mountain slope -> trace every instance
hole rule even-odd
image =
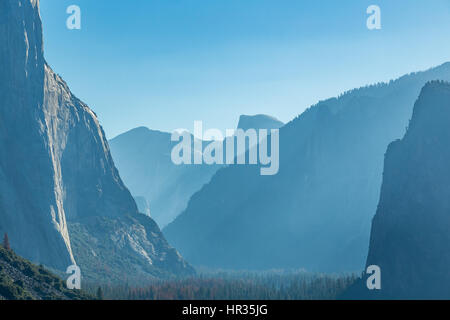
[[[191,269],[175,250],[168,245],[156,224],[149,218],[139,214],[134,200],[122,181],[114,165],[104,133],[94,113],[82,102],[73,95],[64,81],[52,71],[43,58],[42,28],[39,13],[39,1],[21,1],[5,0],[0,2],[0,91],[0,217],[0,232],[8,232],[16,252],[29,259],[59,270],[64,270],[79,260],[81,269],[89,271],[96,270],[90,277],[104,277],[103,270],[93,268],[92,261],[81,248],[81,242],[85,241],[84,245],[102,242],[110,244],[101,248],[102,254],[120,260],[123,256],[115,254],[119,244],[109,237],[115,232],[116,221],[128,226],[123,228],[131,232],[130,237],[155,245],[137,249],[134,241],[129,239],[120,244],[120,252],[134,257],[134,268],[141,270],[152,269],[153,272],[142,271],[143,276],[161,273],[192,273]],[[108,220],[110,229],[97,232],[93,229],[88,239],[76,233],[79,228],[74,227],[96,218]],[[170,265],[166,264],[163,270],[158,270],[158,265],[152,265],[147,257],[171,261]],[[111,268],[110,274],[122,274],[127,270]],[[135,234],[133,230],[146,228],[148,232]],[[134,216],[133,222],[126,217]]]
[[[185,207],[190,196],[201,188],[203,184],[207,183],[220,166],[200,166],[186,165],[176,166],[171,159],[171,150],[177,143],[171,141],[171,134],[140,127],[120,135],[110,141],[112,155],[125,182],[135,196],[143,196],[149,201],[152,217],[159,225],[164,226],[173,220]]]
[[[134,196],[144,196],[150,203],[150,210],[154,219],[162,227],[173,221],[186,207],[190,197],[209,181],[216,171],[222,167],[221,165],[174,165],[171,159],[171,150],[178,142],[171,142],[171,134],[140,127],[120,135],[110,141],[112,155],[122,177]],[[270,116],[262,115],[254,116],[240,116],[238,128],[246,129],[251,128],[258,129],[265,128],[269,129],[282,127],[283,123]]]
[[[402,140],[398,140],[390,144],[386,154],[382,188],[377,212],[373,220],[369,253],[366,265],[378,265],[381,269],[382,289],[379,295],[384,298],[407,299],[450,299],[450,275],[449,271],[450,259],[450,167],[450,83],[436,82],[427,83],[415,105],[413,115],[407,132]]]
[[[187,208],[175,221],[163,230],[169,241],[193,264],[213,267],[241,269],[296,268],[302,267],[312,271],[332,272],[361,270],[365,264],[370,231],[370,225],[379,197],[383,166],[383,156],[389,143],[403,135],[412,111],[413,104],[424,84],[433,79],[450,79],[450,62],[428,71],[411,74],[385,84],[380,84],[350,91],[339,97],[320,102],[280,129],[280,170],[276,176],[260,176],[258,166],[233,166],[219,170],[202,190],[192,196]]]
[[[66,288],[66,284],[60,279],[42,267],[35,266],[28,261],[16,255],[13,251],[4,249],[0,244],[0,300],[78,300],[91,299],[93,298],[79,290],[70,290]]]

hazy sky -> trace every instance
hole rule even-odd
[[[267,113],[287,122],[318,101],[338,94],[346,90],[376,82],[390,80],[408,72],[426,69],[450,60],[450,0],[310,0],[128,0],[41,0],[41,15],[43,19],[46,56],[49,63],[68,83],[73,92],[96,112],[109,138],[139,125],[168,132],[180,127],[192,130],[194,120],[203,120],[205,128],[235,128],[240,114]],[[366,26],[366,8],[372,4],[380,5],[382,15],[382,30],[369,31]],[[66,25],[66,7],[75,4],[81,8],[82,30],[67,30]]]

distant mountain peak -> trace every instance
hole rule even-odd
[[[262,114],[258,114],[256,115],[241,115],[239,119],[238,127],[236,128],[246,130],[253,128],[254,129],[279,129],[285,124],[274,117],[268,115]]]

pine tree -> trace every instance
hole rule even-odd
[[[97,292],[97,298],[98,300],[102,300],[104,299],[103,292],[101,287],[98,287]]]
[[[6,250],[11,250],[11,249],[8,236],[6,232],[4,235],[3,246]]]

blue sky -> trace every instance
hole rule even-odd
[[[267,113],[287,122],[319,100],[334,96],[346,90],[372,83],[389,80],[410,72],[429,68],[450,60],[450,0],[319,0],[132,0],[128,1],[90,0],[41,0],[41,14],[44,26],[45,54],[49,63],[68,83],[73,92],[96,112],[109,138],[138,126],[167,131],[182,128],[192,130],[194,120],[203,120],[205,128],[235,128],[240,114]],[[382,30],[370,31],[366,28],[366,8],[372,4],[380,5],[382,15]],[[66,7],[78,4],[82,13],[82,30],[68,30],[66,26]]]

